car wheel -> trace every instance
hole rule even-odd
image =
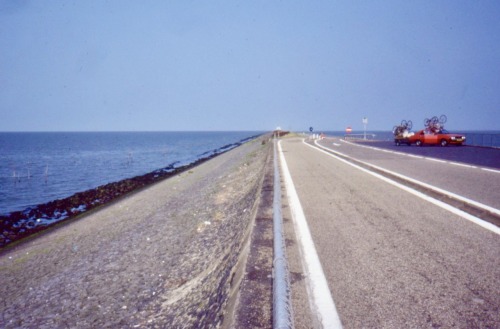
[[[440,143],[441,146],[444,147],[448,145],[448,141],[446,139],[442,139]]]
[[[423,144],[421,140],[418,140],[414,143],[418,146],[422,146]]]

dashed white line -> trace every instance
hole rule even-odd
[[[383,152],[390,153],[407,156],[417,158],[423,159],[431,161],[449,164],[459,165],[473,169],[479,169],[495,173],[500,173],[500,171],[498,170],[487,168],[480,167],[472,165],[463,164],[455,162],[443,160],[438,159],[429,157],[415,155],[407,153],[405,153],[389,150],[378,148],[377,147],[361,145],[357,144],[341,139],[338,139],[343,142],[357,147],[361,147],[370,149]]]
[[[455,162],[448,162],[448,163],[453,165],[458,166],[469,168],[477,169],[479,167],[475,166],[466,164]]]
[[[486,168],[479,168],[482,170],[495,173],[500,173],[500,171],[498,170]]]
[[[447,163],[447,161],[442,160],[434,158],[426,158],[427,160],[435,162],[443,163]]]
[[[288,198],[290,208],[297,238],[303,253],[302,261],[309,291],[310,304],[317,315],[320,322],[323,328],[343,328],[332,297],[318,256],[310,232],[307,222],[290,173],[279,141],[278,148],[283,176]]]
[[[304,144],[328,155],[354,167],[391,184],[417,196],[440,207],[453,213],[495,233],[500,235],[500,228],[495,225],[478,218],[448,204],[433,198],[423,193],[401,184],[381,175],[359,166],[337,156],[331,153],[332,152],[344,156],[344,155],[320,145],[317,142],[316,144],[320,149],[316,148],[309,144],[305,143]],[[500,216],[500,210],[466,198],[453,193],[419,181],[411,178],[385,169],[359,160],[355,160],[363,164],[368,165],[374,168],[414,183],[450,196],[454,198],[491,212]],[[328,150],[329,152],[326,151],[324,149]]]

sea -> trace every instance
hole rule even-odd
[[[264,132],[248,131],[234,131],[230,132],[0,132],[0,216],[23,210],[55,200],[68,197],[76,193],[92,189],[105,184],[149,173],[162,168],[180,168],[203,158],[229,150],[254,137],[261,135]]]

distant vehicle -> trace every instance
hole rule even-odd
[[[425,144],[430,145],[435,145],[448,146],[449,144],[458,145],[463,145],[466,140],[466,136],[461,134],[455,134],[451,133],[444,129],[442,129],[436,132],[428,129],[424,129],[414,133],[410,136],[406,137],[396,137],[395,140],[396,145],[406,144],[409,145],[414,144],[418,146],[421,146]]]

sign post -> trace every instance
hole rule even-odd
[[[366,127],[368,123],[368,120],[365,116],[362,121],[364,126],[364,140],[366,140]]]

